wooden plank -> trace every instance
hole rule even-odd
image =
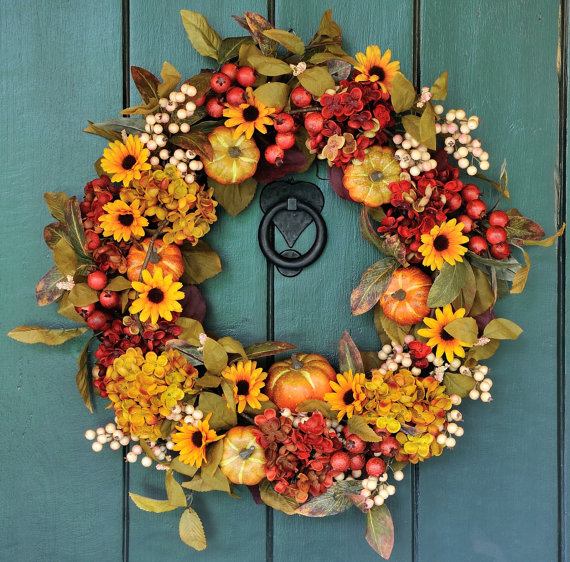
[[[248,489],[240,490],[241,500],[236,500],[220,493],[197,494],[194,505],[203,520],[209,545],[206,551],[199,553],[190,550],[178,538],[178,513],[156,515],[140,511],[132,504],[130,512],[130,560],[147,560],[160,559],[227,560],[229,556],[254,562],[265,559],[265,508],[252,503]],[[247,344],[265,339],[265,262],[257,247],[257,229],[260,214],[258,204],[254,201],[249,209],[234,219],[220,212],[221,217],[209,236],[207,241],[221,254],[224,270],[217,278],[205,282],[202,286],[209,306],[206,328],[220,335],[232,335]],[[195,52],[188,41],[180,19],[179,10],[188,9],[202,12],[222,36],[236,36],[246,34],[230,17],[250,9],[265,13],[266,3],[262,0],[234,2],[221,10],[220,4],[206,1],[170,0],[157,7],[156,3],[143,0],[131,0],[131,43],[130,56],[131,64],[145,67],[158,74],[163,61],[167,60],[174,64],[184,76],[191,76],[203,68],[214,67],[215,61],[203,58]],[[131,468],[130,489],[138,493],[162,498],[164,474],[138,465]],[[137,94],[133,90],[132,99],[137,99]]]
[[[332,190],[327,181],[318,179],[314,169],[304,177],[320,186],[325,196],[324,218],[328,229],[328,244],[320,259],[295,278],[287,278],[275,273],[275,336],[297,344],[302,350],[323,353],[336,362],[337,342],[343,330],[348,329],[359,346],[364,349],[379,348],[371,316],[351,317],[349,302],[350,292],[357,283],[363,270],[381,256],[361,238],[358,227],[359,206],[339,198]],[[343,28],[347,51],[351,53],[364,49],[369,44],[380,44],[382,49],[391,48],[395,58],[401,61],[404,72],[411,74],[412,16],[412,1],[367,2],[364,6],[338,0],[321,3],[308,3],[301,0],[276,0],[276,25],[286,29],[290,28],[307,40],[312,36],[325,9],[332,8],[334,18]],[[365,542],[363,515],[354,510],[342,515],[316,520],[274,513],[274,561],[280,562],[301,559],[377,561],[378,557]],[[411,501],[408,470],[407,477],[390,503],[396,527],[396,543],[392,561],[410,560]],[[321,166],[320,176],[326,174],[325,166]]]
[[[526,330],[518,341],[506,344],[490,362],[495,402],[489,405],[465,404],[465,435],[452,453],[421,467],[419,555],[422,560],[536,560],[556,560],[557,538],[556,327],[556,250],[532,250],[533,267],[524,296],[510,298],[500,303],[498,313],[519,323]],[[422,83],[429,84],[443,68],[450,70],[448,107],[463,107],[481,117],[480,135],[491,156],[492,170],[497,175],[503,158],[508,160],[512,201],[501,204],[505,208],[515,206],[541,223],[549,233],[554,231],[557,142],[557,47],[558,3],[552,0],[537,3],[530,0],[501,2],[479,0],[466,3],[435,0],[423,3],[421,26]]]
[[[43,202],[43,191],[62,190],[79,196],[85,183],[94,177],[93,164],[104,144],[81,132],[88,119],[100,119],[114,113],[121,102],[120,33],[120,5],[114,0],[86,3],[58,0],[49,2],[3,3],[0,8],[0,93],[5,109],[0,116],[4,152],[1,183],[3,247],[0,257],[2,288],[0,354],[2,361],[3,384],[0,399],[4,432],[2,477],[3,495],[0,510],[2,559],[25,560],[116,560],[121,554],[121,459],[109,450],[96,456],[83,436],[84,430],[108,421],[111,415],[100,405],[92,417],[82,403],[75,387],[76,360],[80,349],[79,342],[60,347],[25,346],[5,337],[6,332],[18,324],[65,325],[53,306],[41,310],[35,305],[34,288],[38,279],[52,266],[52,257],[42,239],[43,226],[51,220]]]

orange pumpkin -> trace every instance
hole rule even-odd
[[[170,274],[176,282],[184,272],[184,263],[181,252],[177,245],[173,244],[166,244],[161,240],[155,240],[146,268],[152,273],[156,267],[160,268],[164,275]],[[142,240],[141,245],[134,245],[130,248],[127,259],[127,276],[130,281],[139,280],[144,261],[149,248],[150,238]]]
[[[331,390],[330,381],[336,379],[336,371],[323,356],[316,354],[296,354],[289,359],[274,363],[268,371],[269,375],[266,384],[266,391],[270,399],[281,409],[287,408],[295,410],[298,404],[306,400],[315,399],[322,400],[325,394]]]
[[[416,324],[431,312],[427,304],[427,299],[432,283],[432,278],[417,267],[398,268],[393,274],[387,287],[380,300],[380,304],[385,316],[399,324],[405,326]]]
[[[223,440],[223,447],[222,458],[220,462],[220,469],[230,482],[237,484],[242,484],[250,486],[258,484],[265,476],[265,471],[266,459],[264,450],[258,443],[256,439],[256,428],[253,426],[236,426],[229,430],[226,434]]]

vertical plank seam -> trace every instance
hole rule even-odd
[[[122,100],[123,108],[129,107],[130,103],[130,0],[121,0],[121,38],[122,88]],[[122,562],[128,562],[129,558],[129,542],[130,520],[129,507],[130,469],[129,464],[124,459],[128,451],[128,446],[124,446],[122,450],[123,455],[122,464]]]
[[[565,327],[566,255],[566,247],[565,236],[558,241],[557,264],[557,420],[558,451],[557,456],[558,527],[557,531],[558,547],[558,561],[563,562],[567,560],[566,553],[566,483],[565,478],[566,444],[565,371],[566,364],[565,355]],[[567,4],[566,0],[560,0],[559,13],[558,62],[559,129],[556,197],[557,211],[557,229],[566,221],[566,184],[567,126],[568,78],[567,74],[568,52],[567,35],[568,21]]]
[[[418,463],[411,466],[411,562],[418,562],[419,558],[419,512],[420,490],[420,471]],[[413,81],[417,90],[421,87],[421,0],[413,0],[412,31],[413,35],[412,40],[412,67]]]

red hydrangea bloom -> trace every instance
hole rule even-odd
[[[431,348],[424,343],[418,340],[414,340],[408,344],[409,352],[413,361],[413,366],[417,367],[421,369],[428,367],[428,362],[426,358],[431,352]]]

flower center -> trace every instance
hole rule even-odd
[[[198,448],[202,446],[203,442],[203,437],[201,432],[199,431],[195,431],[192,435],[191,440],[193,445]]]
[[[373,182],[381,181],[383,179],[384,175],[381,171],[376,170],[372,172],[371,172],[369,176],[370,180]]]
[[[129,214],[121,214],[118,219],[121,224],[121,225],[126,226],[126,227],[131,226],[134,221],[134,217],[132,214],[128,213]]]
[[[354,394],[352,390],[348,390],[350,391],[345,392],[343,396],[343,401],[345,405],[349,405],[353,403],[354,401]]]
[[[124,169],[129,170],[134,166],[136,162],[136,158],[132,155],[128,155],[123,159],[122,166]]]
[[[433,246],[436,250],[440,252],[446,250],[449,246],[449,240],[446,236],[442,235],[437,235],[433,242]]]
[[[383,81],[385,77],[385,73],[384,69],[378,66],[374,66],[370,68],[369,72],[369,76],[375,75],[378,76],[379,81]]]
[[[242,152],[240,148],[235,146],[231,146],[228,151],[228,155],[232,158],[238,158],[241,156]]]
[[[451,341],[455,339],[452,335],[447,332],[446,332],[444,328],[441,329],[440,338],[444,341]]]
[[[254,106],[249,105],[251,106],[249,106],[243,110],[243,116],[244,120],[248,122],[252,122],[256,120],[259,116],[259,110]]]
[[[237,389],[237,394],[241,396],[247,396],[249,393],[249,388],[250,386],[248,381],[244,380],[239,380],[236,385]]]
[[[158,288],[152,288],[148,293],[148,300],[152,302],[153,303],[158,304],[162,302],[164,298],[164,294],[162,290]]]

